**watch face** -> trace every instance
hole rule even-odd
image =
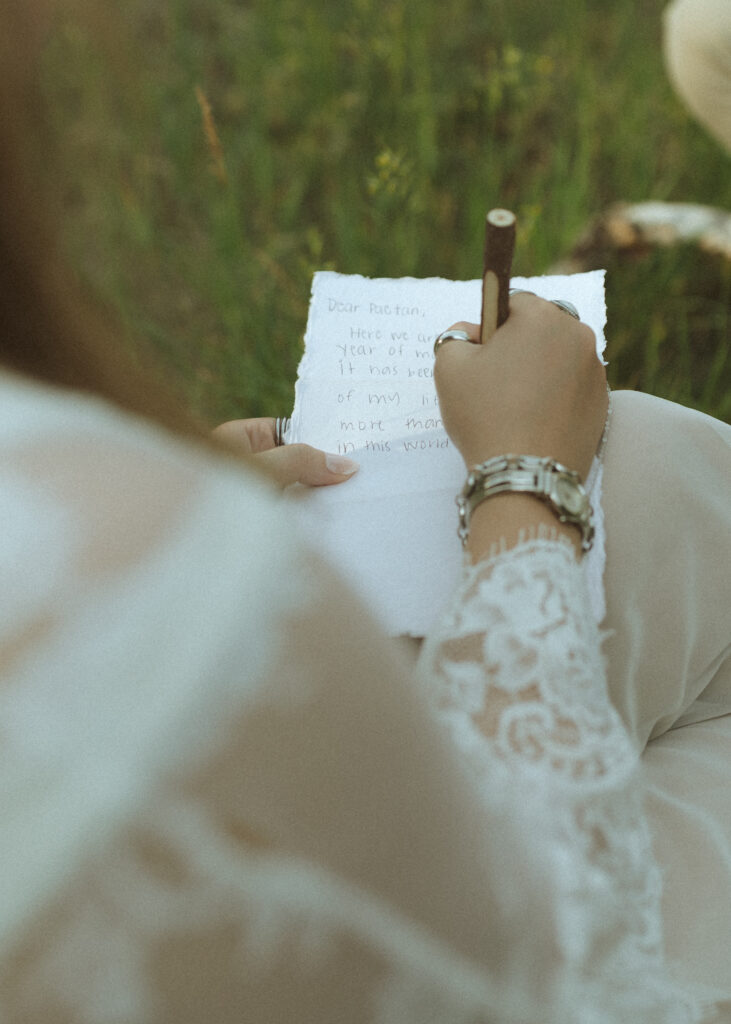
[[[564,477],[558,477],[554,485],[554,490],[555,496],[559,504],[563,506],[570,515],[578,516],[585,510],[585,496],[577,486],[570,478]]]

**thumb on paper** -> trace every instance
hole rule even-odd
[[[311,486],[328,486],[345,482],[357,472],[359,463],[342,456],[324,452],[311,446],[303,444],[294,444],[281,446],[255,456],[282,487],[295,483]]]

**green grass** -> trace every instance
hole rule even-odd
[[[617,200],[673,199],[731,207],[729,159],[687,116],[666,81],[660,54],[662,0],[339,0],[220,0],[126,0],[118,12],[94,21],[64,11],[48,44],[45,79],[56,133],[55,182],[66,217],[69,258],[93,289],[118,311],[133,344],[152,344],[183,381],[191,406],[211,420],[288,411],[302,343],[312,273],[319,268],[381,276],[478,277],[485,210],[497,204],[511,207],[520,219],[514,273],[540,274],[566,254],[588,220]],[[612,258],[608,280],[610,378],[614,387],[637,387],[731,419],[730,281],[729,264],[684,250],[647,253],[629,263]],[[209,101],[222,153],[212,150],[196,90]]]

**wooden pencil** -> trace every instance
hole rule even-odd
[[[498,208],[490,211],[486,216],[485,239],[482,284],[482,302],[480,336],[480,343],[485,344],[498,328],[507,320],[509,312],[509,293],[512,261],[515,243],[516,221],[515,215],[507,210]]]

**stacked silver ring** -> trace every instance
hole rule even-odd
[[[580,320],[580,316],[576,307],[567,300],[555,299],[550,300],[550,302],[577,320]],[[510,288],[510,294],[531,294],[535,295],[536,293],[524,289]]]
[[[448,330],[438,335],[434,343],[434,353],[435,357],[440,346],[451,340],[457,340],[469,342],[473,342],[470,336],[467,332],[457,329],[453,330]]]
[[[290,418],[282,417],[277,417],[275,420],[274,437],[275,446],[282,446],[286,444],[286,435],[289,429],[291,421]]]
[[[571,303],[565,300],[554,299],[550,300],[553,304],[577,320],[580,320],[580,316],[575,306]]]

